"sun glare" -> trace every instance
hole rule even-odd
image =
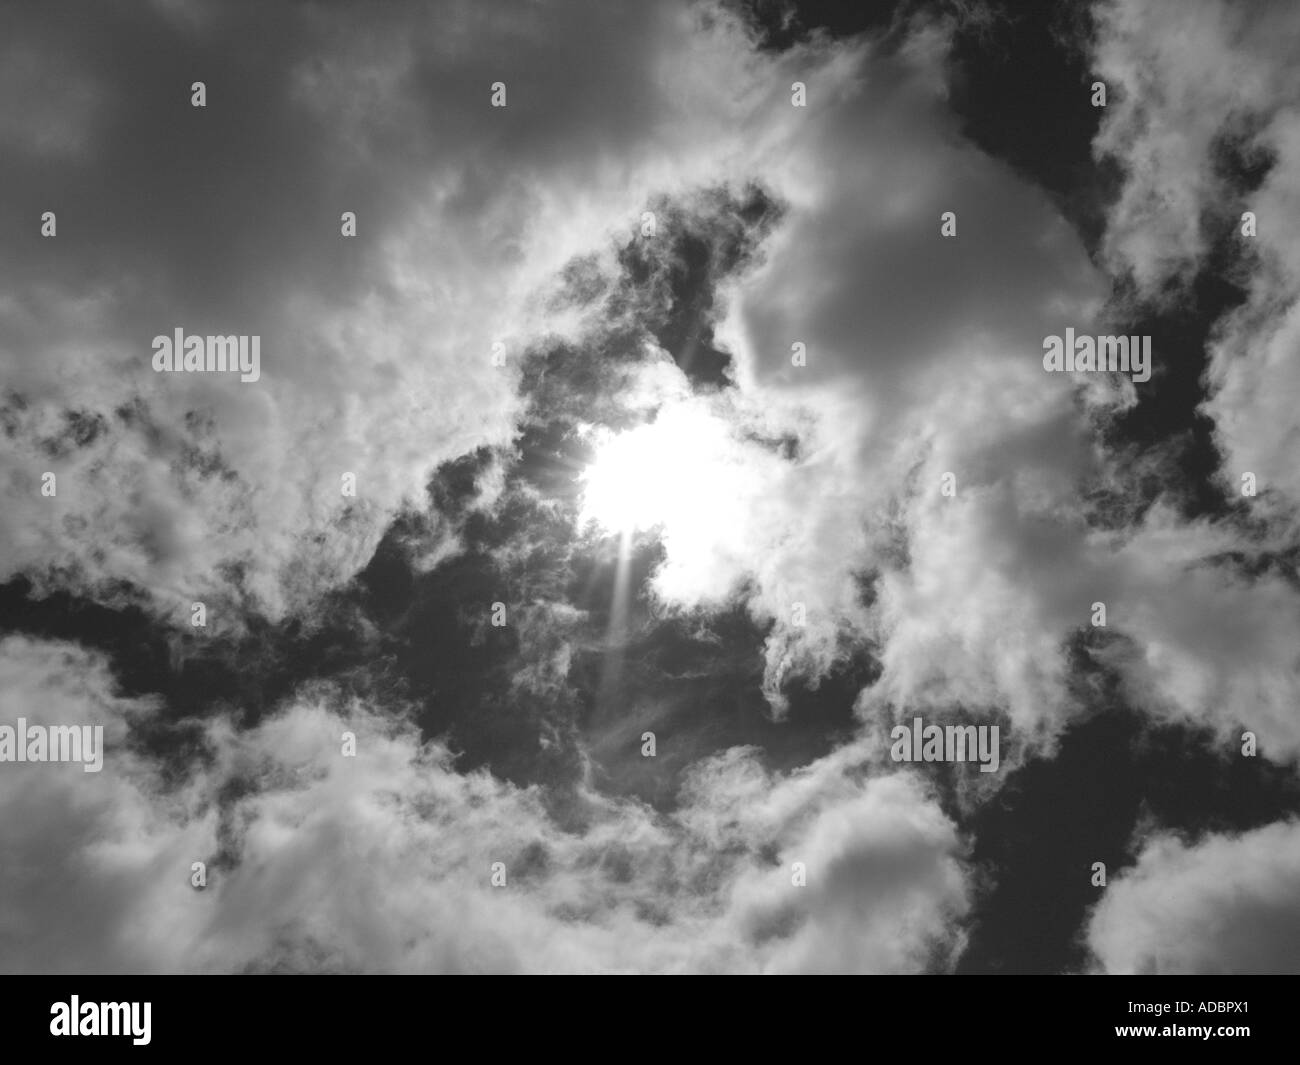
[[[731,445],[723,422],[691,406],[681,405],[663,410],[655,422],[619,433],[606,434],[597,446],[594,459],[583,474],[582,523],[594,522],[607,533],[625,533],[662,526],[680,533],[702,520],[708,520],[727,491],[725,458]]]

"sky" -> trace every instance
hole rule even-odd
[[[156,0],[136,5],[4,6],[0,21],[0,971],[12,973],[1280,973],[1300,968],[1300,73],[1300,8],[1210,0],[792,2],[756,0],[239,4]],[[1069,336],[1150,338],[1150,374],[1046,370],[1045,343]],[[159,370],[155,354],[176,335],[257,338],[258,373]],[[102,767],[6,756],[4,727],[102,729]],[[996,761],[899,755],[916,720],[995,737]]]

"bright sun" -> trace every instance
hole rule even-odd
[[[606,532],[627,534],[660,526],[680,534],[709,519],[727,493],[726,457],[733,447],[724,422],[694,407],[682,404],[662,410],[655,422],[619,433],[605,433],[598,441],[595,458],[582,475],[583,497],[581,522],[593,521]]]

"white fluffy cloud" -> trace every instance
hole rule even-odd
[[[788,62],[807,82],[810,106],[767,118],[766,134],[749,156],[750,170],[785,208],[755,265],[726,285],[719,341],[735,355],[737,388],[724,415],[745,429],[799,437],[798,457],[777,462],[754,447],[730,482],[729,519],[704,524],[700,536],[665,540],[667,557],[653,584],[662,601],[685,608],[711,604],[723,590],[745,587],[753,612],[776,623],[768,648],[767,690],[775,707],[784,708],[779,686],[790,674],[820,675],[843,653],[846,635],[887,641],[885,686],[900,700],[920,697],[916,671],[924,657],[943,659],[956,698],[978,692],[987,703],[1041,706],[1061,673],[1060,632],[1042,628],[1029,589],[1017,586],[1015,547],[1057,518],[1092,462],[1068,385],[1041,372],[1041,338],[1095,314],[1100,285],[1078,243],[1043,196],[959,138],[943,99],[944,34],[923,28],[900,55],[890,56],[862,41],[842,46],[817,70],[809,52]],[[1002,547],[960,528],[975,500],[988,497],[1022,525]],[[880,609],[865,607],[855,577],[869,570],[890,571]],[[940,473],[952,469],[960,478],[962,503],[937,499]],[[949,209],[957,214],[958,238],[940,236],[940,215]],[[946,536],[965,539],[965,552],[924,548]],[[907,567],[897,550],[901,537],[919,547]],[[807,366],[792,365],[794,344],[805,344]]]
[[[1042,373],[1042,339],[1071,325],[1080,332],[1108,332],[1103,281],[1064,222],[1040,194],[956,136],[941,93],[944,33],[923,28],[897,58],[883,58],[865,45],[846,51],[818,83],[822,110],[791,137],[784,164],[767,170],[770,186],[789,207],[755,267],[729,285],[720,337],[738,357],[738,383],[746,402],[801,434],[800,458],[748,512],[752,552],[716,552],[714,572],[754,577],[752,606],[778,623],[769,647],[769,686],[791,669],[817,674],[842,650],[845,630],[875,638],[884,670],[862,710],[979,708],[1009,713],[1019,740],[1048,742],[1073,710],[1065,647],[1100,600],[1124,642],[1103,652],[1140,708],[1209,725],[1225,738],[1243,723],[1270,735],[1270,757],[1289,761],[1300,748],[1294,717],[1300,597],[1280,576],[1247,576],[1224,563],[1224,556],[1286,546],[1277,522],[1261,539],[1231,522],[1184,522],[1159,502],[1135,527],[1097,528],[1084,486],[1117,482],[1119,468],[1096,434],[1105,415],[1132,405],[1135,385],[1115,387]],[[1187,16],[1180,5],[1120,5],[1103,17],[1097,60],[1118,91],[1096,146],[1125,164],[1126,184],[1109,217],[1108,265],[1131,268],[1146,292],[1194,266],[1206,243],[1194,220],[1222,188],[1212,153],[1218,135],[1255,111],[1277,116],[1258,138],[1281,156],[1258,202],[1269,205],[1271,257],[1294,247],[1279,188],[1297,172],[1287,156],[1289,111],[1264,102],[1291,98],[1283,43],[1292,37],[1290,14],[1253,23],[1239,12],[1203,4],[1191,14],[1191,52],[1168,44]],[[1271,489],[1290,484],[1290,371],[1281,369],[1289,319],[1268,319],[1262,307],[1286,307],[1290,295],[1252,304],[1268,343],[1245,355],[1216,346],[1211,378],[1225,382],[1206,408],[1218,420],[1231,484],[1250,462]],[[867,570],[880,574],[875,605],[864,607],[852,576]],[[792,602],[805,602],[810,623],[800,630],[788,621]],[[940,237],[940,214],[956,213],[957,237]],[[955,475],[956,497],[940,496],[940,477]],[[794,342],[807,346],[807,366],[791,365]],[[1237,77],[1232,71],[1251,64],[1280,67]],[[1271,377],[1250,373],[1250,364],[1275,367]],[[1180,353],[1161,349],[1155,358],[1173,363]],[[1230,72],[1197,80],[1207,66]],[[1154,75],[1160,91],[1141,92]]]
[[[1300,86],[1291,60],[1300,32],[1300,20],[1288,5],[1242,6],[1215,0],[1139,2],[1113,0],[1097,5],[1098,33],[1094,51],[1094,68],[1111,90],[1094,150],[1100,155],[1113,157],[1123,166],[1125,182],[1109,216],[1105,247],[1114,267],[1131,272],[1145,293],[1154,296],[1169,278],[1186,282],[1215,239],[1214,225],[1236,230],[1232,192],[1218,153],[1223,138],[1237,138],[1256,159],[1262,151],[1287,148]],[[1266,244],[1277,242],[1293,224],[1282,210],[1264,210],[1260,230]],[[1267,188],[1264,197],[1244,207],[1281,207]],[[1288,182],[1295,170],[1283,160],[1275,175]]]
[[[1300,946],[1300,915],[1294,903],[1300,891],[1300,824],[1284,821],[1235,836],[1214,834],[1192,844],[1161,833],[1147,841],[1135,867],[1110,883],[1093,911],[1087,930],[1087,943],[1106,972],[1122,974],[1293,973]]]
[[[1104,282],[1061,217],[1040,193],[957,136],[942,93],[943,31],[929,27],[894,57],[861,42],[841,47],[808,81],[812,107],[776,124],[748,162],[785,210],[753,265],[725,285],[718,338],[736,357],[736,390],[692,405],[758,436],[796,435],[798,456],[785,460],[751,443],[714,449],[720,488],[663,533],[666,557],[652,584],[661,601],[683,608],[706,607],[742,587],[755,614],[776,622],[768,645],[766,687],[773,706],[784,709],[780,686],[791,674],[823,674],[852,641],[875,640],[884,672],[860,706],[866,714],[962,708],[1007,713],[1019,741],[1048,744],[1076,707],[1068,688],[1067,643],[1104,601],[1110,628],[1126,638],[1101,654],[1123,676],[1132,702],[1159,715],[1209,724],[1225,737],[1243,723],[1269,736],[1267,755],[1288,760],[1300,747],[1288,708],[1295,694],[1294,636],[1300,635],[1300,600],[1279,577],[1240,575],[1216,559],[1250,544],[1232,523],[1185,523],[1159,503],[1133,528],[1098,527],[1084,487],[1123,481],[1096,430],[1107,414],[1132,405],[1135,387],[1044,374],[1042,338],[1065,329],[1105,332]],[[1132,185],[1148,173],[1136,167],[1110,221],[1116,257],[1130,228]],[[1148,130],[1116,105],[1098,147],[1115,154],[1130,127]],[[865,605],[856,577],[877,574],[875,604]],[[957,237],[940,236],[940,215],[956,213]],[[940,495],[941,476],[955,476],[956,496]],[[791,363],[795,343],[805,344],[807,364]],[[1114,25],[1111,33],[1143,33],[1142,25]]]
[[[244,9],[196,9],[204,18],[176,23],[175,52],[195,70],[222,41],[245,40],[238,77],[212,66],[207,109],[191,109],[172,83],[132,62],[145,12],[105,20],[98,33],[123,49],[116,66],[90,61],[104,46],[88,29],[54,43],[18,18],[7,46],[25,56],[5,76],[22,81],[6,100],[38,94],[57,115],[21,115],[6,103],[0,131],[13,142],[23,203],[40,201],[40,181],[61,210],[58,237],[26,247],[28,269],[0,273],[0,349],[7,365],[0,574],[23,572],[105,597],[119,580],[144,587],[164,616],[192,598],[243,599],[274,617],[357,571],[403,500],[421,504],[423,484],[438,462],[512,439],[518,408],[513,367],[527,342],[569,331],[575,323],[537,298],[573,254],[609,249],[613,233],[630,234],[649,198],[747,175],[755,152],[791,120],[777,108],[789,60],[759,57],[737,18],[682,5],[515,7],[509,19],[472,3],[432,11],[296,8],[250,26]],[[72,131],[81,95],[38,93],[49,50],[84,59],[73,82],[114,103],[103,131],[78,165],[139,184],[119,200],[43,167],[49,125]],[[179,326],[190,332],[261,335],[261,381],[152,373],[150,340]],[[180,168],[196,123],[207,123],[193,169]],[[340,212],[358,213],[358,237],[340,237]],[[492,83],[507,81],[507,108],[490,107]],[[58,497],[40,496],[39,476],[57,473]],[[340,495],[342,473],[357,475],[357,500]],[[492,344],[506,343],[507,367],[491,365]],[[64,412],[80,412],[80,429],[69,429]]]
[[[1095,53],[1099,71],[1121,91],[1108,109],[1095,149],[1121,163],[1125,178],[1122,194],[1108,221],[1107,246],[1113,264],[1132,273],[1144,295],[1155,296],[1172,280],[1180,291],[1216,243],[1237,249],[1248,299],[1220,323],[1210,348],[1209,398],[1203,410],[1215,421],[1216,439],[1225,459],[1221,473],[1229,495],[1240,495],[1242,473],[1254,473],[1262,495],[1250,504],[1257,514],[1284,521],[1293,534],[1300,482],[1294,457],[1300,425],[1295,414],[1300,397],[1300,361],[1294,358],[1300,281],[1300,223],[1295,218],[1300,192],[1300,77],[1293,60],[1300,38],[1300,12],[1288,5],[1239,6],[1210,0],[1191,3],[1105,4]],[[1253,164],[1270,164],[1261,185],[1243,199],[1222,162],[1228,143]],[[1257,236],[1243,236],[1241,214],[1249,210],[1257,217]]]
[[[1202,0],[1194,3],[1109,3],[1100,5],[1093,63],[1112,91],[1094,150],[1120,163],[1124,184],[1107,220],[1105,252],[1111,266],[1135,279],[1139,297],[1159,303],[1186,297],[1188,284],[1216,246],[1235,249],[1247,300],[1218,323],[1209,343],[1208,398],[1201,410],[1211,418],[1223,462],[1219,472],[1226,495],[1242,502],[1238,517],[1250,520],[1184,528],[1160,514],[1126,544],[1118,560],[1127,620],[1120,622],[1137,647],[1117,654],[1131,693],[1142,706],[1172,708],[1227,732],[1234,724],[1258,725],[1273,741],[1273,757],[1293,758],[1300,746],[1293,710],[1300,664],[1295,651],[1300,621],[1300,594],[1274,569],[1249,578],[1209,559],[1232,552],[1247,559],[1287,549],[1294,541],[1300,487],[1293,455],[1299,434],[1300,364],[1293,356],[1300,269],[1295,205],[1300,191],[1300,80],[1293,59],[1300,32],[1300,13],[1287,5],[1245,6]],[[1261,186],[1243,200],[1224,161],[1228,146],[1254,164],[1272,160]],[[1248,209],[1258,217],[1258,237],[1243,236],[1241,214]],[[1242,497],[1242,475],[1250,472],[1258,482],[1259,496]],[[1172,363],[1184,354],[1169,349],[1156,357]]]
[[[0,840],[7,858],[0,879],[0,966],[7,971],[231,971],[272,968],[384,971],[917,971],[956,946],[951,921],[968,907],[961,840],[914,777],[863,777],[864,755],[843,752],[789,776],[771,776],[742,748],[696,768],[680,812],[665,818],[634,802],[582,795],[582,827],[560,825],[546,812],[539,790],[512,788],[483,772],[457,774],[445,750],[427,743],[390,711],[344,703],[330,691],[302,692],[250,730],[235,731],[224,718],[203,725],[203,753],[170,785],[152,760],[125,742],[127,721],[160,707],[107,695],[113,683],[101,658],[71,646],[11,637],[0,644],[0,719],[58,724],[103,724],[110,743],[104,767],[97,775],[67,764],[6,764],[0,772]],[[193,861],[210,863],[206,889],[189,886]],[[357,734],[357,756],[341,755],[344,730]],[[491,887],[492,863],[505,863],[506,887]],[[807,886],[793,884],[794,862],[805,863]]]

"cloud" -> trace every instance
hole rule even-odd
[[[1049,528],[1061,523],[1066,544],[1077,482],[1096,467],[1070,387],[1041,371],[1042,338],[1074,323],[1081,328],[1098,313],[1101,284],[1076,238],[1042,194],[961,138],[944,100],[945,32],[923,26],[897,55],[861,42],[809,89],[820,103],[769,173],[774,196],[787,208],[756,265],[725,287],[726,312],[718,336],[736,357],[738,385],[747,402],[800,437],[799,458],[743,524],[759,532],[745,568],[757,576],[751,606],[777,623],[769,647],[769,686],[777,690],[787,674],[820,674],[843,653],[844,640],[874,639],[885,667],[879,702],[923,700],[933,663],[942,663],[947,700],[974,700],[1035,718],[1062,701],[1061,612],[1044,628],[1034,588],[1019,578],[1020,548],[1051,552]],[[800,631],[788,622],[793,601],[807,604],[808,625]],[[938,494],[943,473],[954,472],[960,489],[954,501]],[[941,236],[941,215],[956,213],[957,237]],[[864,602],[863,578],[878,580],[876,605]],[[791,360],[794,343],[806,344],[806,367]]]
[[[865,42],[844,51],[816,84],[817,120],[792,133],[783,164],[766,170],[770,189],[784,212],[752,266],[724,285],[718,338],[735,355],[737,385],[744,403],[799,438],[798,456],[739,524],[754,531],[748,556],[716,545],[711,572],[752,578],[746,593],[755,615],[773,620],[766,682],[776,709],[787,676],[821,676],[849,645],[869,640],[884,670],[858,704],[867,717],[921,708],[1008,714],[1016,743],[1047,745],[1081,706],[1069,683],[1071,642],[1089,627],[1093,602],[1104,602],[1122,642],[1096,654],[1124,677],[1127,695],[1142,709],[1210,725],[1224,738],[1245,722],[1259,722],[1273,740],[1271,756],[1287,762],[1300,748],[1286,708],[1294,698],[1294,641],[1300,601],[1284,578],[1231,562],[1283,548],[1289,539],[1279,519],[1261,535],[1232,520],[1183,522],[1161,501],[1125,528],[1089,501],[1092,486],[1124,484],[1126,452],[1106,448],[1106,427],[1144,385],[1065,381],[1041,371],[1042,340],[1070,325],[1080,332],[1107,332],[1117,309],[1104,303],[1104,278],[1047,198],[957,136],[942,95],[945,29],[920,26],[895,56]],[[1200,234],[1157,231],[1152,245],[1170,258],[1145,258],[1150,191],[1187,180],[1193,200],[1223,185],[1213,156],[1223,129],[1181,113],[1217,86],[1234,85],[1232,100],[1214,101],[1226,123],[1245,93],[1261,103],[1286,82],[1282,71],[1236,80],[1217,76],[1184,97],[1176,89],[1221,49],[1283,57],[1264,26],[1238,31],[1237,16],[1198,7],[1191,34],[1209,53],[1172,51],[1163,18],[1183,20],[1171,6],[1161,15],[1109,9],[1097,44],[1104,69],[1147,79],[1154,63],[1175,66],[1157,94],[1120,92],[1097,140],[1099,153],[1122,156],[1127,182],[1109,217],[1107,265],[1132,267],[1144,291],[1203,252]],[[1236,430],[1271,440],[1270,486],[1289,483],[1283,452],[1291,435],[1258,418],[1254,400],[1270,389],[1290,395],[1284,374],[1241,397],[1231,418]],[[1187,128],[1188,143],[1165,153],[1161,130]],[[793,602],[805,603],[809,622],[801,629],[788,620]],[[957,237],[940,236],[940,215],[956,213]],[[665,598],[694,606],[688,583]],[[807,366],[790,359],[794,342],[806,344]],[[955,477],[955,497],[938,491],[945,472]],[[1193,212],[1169,210],[1169,224],[1183,226]],[[1231,375],[1220,347],[1211,372]],[[1206,408],[1223,417],[1222,392]],[[1157,351],[1173,371],[1176,350]]]
[[[112,664],[86,649],[17,637],[0,642],[0,703],[8,717],[105,724],[111,747],[101,775],[37,765],[0,767],[0,966],[11,971],[914,971],[951,968],[972,903],[966,838],[919,775],[893,773],[866,735],[916,711],[1008,720],[1002,766],[1049,748],[1088,696],[1072,672],[1088,654],[1140,711],[1211,728],[1220,743],[1251,727],[1267,759],[1295,758],[1300,601],[1278,558],[1294,538],[1295,251],[1291,90],[1289,13],[1252,17],[1218,5],[1107,5],[1096,42],[1098,66],[1115,90],[1095,148],[1125,174],[1096,264],[1047,196],[966,140],[946,98],[951,25],[919,21],[887,42],[820,38],[771,54],[734,15],[707,5],[444,6],[437,12],[294,6],[252,22],[244,9],[189,2],[96,13],[55,42],[21,13],[7,12],[5,78],[40,101],[26,113],[0,105],[0,138],[15,162],[1,222],[28,242],[1,264],[0,573],[115,605],[143,598],[156,620],[185,627],[191,600],[206,599],[214,635],[235,635],[252,616],[309,618],[391,538],[396,594],[357,627],[424,703],[408,707],[387,684],[301,684],[256,718],[231,705],[184,722],[162,699],[117,695]],[[1225,516],[1187,520],[1169,503],[1111,505],[1134,481],[1106,432],[1143,386],[1043,373],[1043,336],[1108,331],[1105,268],[1130,273],[1143,300],[1174,298],[1236,227],[1231,152],[1275,161],[1252,196],[1262,230],[1238,262],[1248,299],[1215,333],[1206,383],[1227,485],[1255,470],[1264,494]],[[1284,928],[1291,825],[1189,845],[1157,836],[1093,914],[1092,947],[1108,970],[1271,964],[1265,937],[1162,952],[1159,944],[1228,898],[1238,928]],[[632,608],[638,624],[680,623],[681,640],[635,642],[619,708],[592,707],[582,680],[617,671],[623,649],[599,638],[602,551],[563,519],[579,514],[580,469],[537,470],[536,435],[601,440],[607,415],[667,464],[634,481],[637,505],[659,498],[657,530],[639,545],[651,599]],[[725,684],[751,684],[754,634],[766,635],[762,689],[777,717],[845,663],[873,659],[855,703],[864,733],[806,764],[717,741],[749,706],[709,702]],[[638,716],[682,734],[663,762],[683,787],[668,812],[594,790],[599,758],[623,759]],[[263,337],[259,383],[149,370],[150,338],[175,329]],[[656,325],[688,317],[732,357],[728,381],[703,387]],[[528,762],[527,787],[466,766],[416,724],[476,727],[474,765]],[[483,590],[510,597],[511,632],[489,647],[470,605],[437,600]],[[707,259],[690,316],[680,310],[690,239],[742,249]],[[707,647],[727,649],[697,670],[693,660],[650,695],[643,682]],[[1257,880],[1221,898],[1210,873],[1240,865]],[[467,455],[458,476],[426,492],[433,471]],[[1151,903],[1171,883],[1185,905],[1167,913]],[[752,616],[718,636],[709,623],[744,608]],[[56,209],[59,236],[41,239],[35,219]],[[1096,600],[1108,606],[1107,630],[1087,631]],[[203,79],[209,107],[189,107],[189,83]],[[208,887],[189,886],[191,862],[208,863]],[[339,235],[341,211],[357,212],[357,238]],[[809,107],[791,107],[791,81],[806,82]],[[507,83],[508,107],[490,107],[492,82]],[[1168,46],[1186,11],[1188,50]]]
[[[1248,8],[1208,0],[1187,4],[1100,4],[1093,63],[1112,91],[1093,150],[1119,163],[1124,181],[1108,214],[1103,253],[1112,269],[1133,278],[1137,298],[1158,305],[1188,297],[1197,274],[1224,275],[1242,287],[1244,300],[1216,323],[1207,346],[1206,397],[1199,410],[1212,420],[1221,461],[1217,481],[1233,510],[1216,523],[1181,528],[1169,514],[1156,517],[1121,550],[1120,566],[1128,575],[1124,624],[1137,649],[1112,649],[1108,656],[1124,673],[1130,696],[1146,708],[1173,707],[1224,732],[1245,721],[1260,725],[1274,740],[1274,757],[1293,758],[1300,746],[1292,721],[1297,660],[1294,650],[1300,597],[1275,563],[1294,543],[1300,486],[1293,459],[1300,426],[1294,414],[1300,379],[1291,351],[1300,281],[1295,213],[1300,84],[1292,61],[1300,20],[1284,5]],[[1243,235],[1242,211],[1258,217],[1258,237]],[[1257,480],[1259,496],[1242,495],[1244,473]],[[1170,348],[1158,357],[1172,364],[1185,355]]]
[[[745,879],[735,890],[741,925],[768,954],[765,972],[911,973],[955,959],[964,945],[959,922],[969,906],[967,875],[958,859],[963,850],[952,823],[926,798],[913,777],[897,775],[873,780],[853,796],[820,804],[805,830],[782,849],[782,857],[802,862],[813,871],[806,887],[792,892],[790,863],[763,876]]]
[[[1254,511],[1285,522],[1293,535],[1300,484],[1292,457],[1300,428],[1295,415],[1300,376],[1293,358],[1297,301],[1300,297],[1300,227],[1293,208],[1300,193],[1300,78],[1292,60],[1300,35],[1300,15],[1287,5],[1248,7],[1203,0],[1189,4],[1104,4],[1095,49],[1099,72],[1120,91],[1108,109],[1094,150],[1119,162],[1125,176],[1121,194],[1108,219],[1106,243],[1111,262],[1132,274],[1142,295],[1156,299],[1165,285],[1180,293],[1217,247],[1227,250],[1234,278],[1247,290],[1245,304],[1220,320],[1209,348],[1208,397],[1202,409],[1215,422],[1215,438],[1223,456],[1222,479],[1227,495],[1240,498],[1242,473],[1254,472],[1262,494],[1250,504]],[[1243,235],[1241,214],[1249,209],[1257,217],[1257,237]],[[1253,167],[1263,178],[1250,181],[1242,172]]]
[[[691,397],[685,378],[652,353],[621,388],[627,410],[658,410],[657,420],[698,419],[713,441],[680,475],[682,487],[659,534],[664,556],[649,580],[654,595],[669,610],[713,609],[738,595],[769,631],[764,689],[778,715],[789,707],[783,689],[798,678],[814,684],[855,648],[869,646],[882,665],[881,677],[858,701],[866,717],[962,711],[1008,715],[1015,747],[1047,746],[1081,707],[1071,681],[1070,646],[1089,626],[1094,602],[1105,602],[1116,642],[1094,652],[1098,662],[1121,673],[1133,704],[1159,715],[1208,724],[1225,738],[1247,721],[1270,737],[1268,756],[1289,761],[1300,744],[1285,708],[1293,697],[1295,665],[1288,641],[1300,617],[1293,594],[1279,577],[1240,571],[1225,560],[1247,542],[1231,521],[1185,523],[1160,502],[1128,523],[1091,502],[1092,487],[1127,493],[1127,454],[1104,446],[1109,419],[1133,406],[1137,384],[1063,379],[1041,371],[1042,339],[1067,327],[1101,331],[1108,320],[1102,276],[1047,198],[958,136],[943,96],[944,31],[923,25],[896,55],[866,41],[843,45],[808,79],[814,107],[780,123],[780,151],[760,143],[750,160],[751,172],[780,208],[755,253],[717,284],[718,338],[734,357],[732,389]],[[957,214],[957,238],[942,237],[939,218],[946,209]],[[955,477],[955,497],[939,492],[945,473]],[[806,366],[791,360],[793,344],[805,344]],[[788,452],[760,442],[794,440]]]
[[[529,342],[563,334],[575,324],[540,298],[566,263],[633,226],[648,199],[744,171],[747,143],[781,82],[763,89],[783,61],[757,57],[736,18],[681,5],[517,8],[509,15],[455,3],[437,11],[295,8],[256,21],[249,9],[202,7],[99,13],[59,36],[57,52],[106,109],[95,138],[78,138],[78,163],[51,172],[35,157],[18,160],[5,224],[32,237],[0,277],[0,346],[7,364],[4,549],[0,569],[110,599],[125,580],[146,591],[163,617],[192,598],[219,598],[231,608],[282,616],[354,574],[371,555],[386,524],[405,501],[420,504],[426,479],[441,461],[511,440],[520,410],[515,368]],[[157,375],[150,370],[151,338],[180,326],[190,332],[262,336],[262,379],[254,385],[208,375]],[[47,71],[53,41],[16,13],[6,47],[22,59],[15,70]],[[53,129],[75,130],[78,113],[68,92],[42,94]],[[45,208],[58,212],[58,237],[41,239],[33,222]],[[93,436],[70,439],[63,424],[75,416],[98,426]],[[35,491],[44,471],[60,476],[57,503]],[[208,107],[190,107],[189,85],[206,80]],[[357,238],[340,236],[341,211],[357,212]],[[491,84],[508,81],[507,108],[491,108]],[[357,475],[356,501],[340,494],[343,472]],[[491,366],[492,344],[506,343],[507,366]],[[40,151],[37,133],[16,131]]]
[[[1109,883],[1087,926],[1087,942],[1103,969],[1110,973],[1208,974],[1293,973],[1300,942],[1300,826],[1294,822],[1281,822],[1235,836],[1212,834],[1193,844],[1159,833],[1147,841],[1135,867]]]
[[[1251,9],[1212,0],[1178,3],[1163,0],[1157,3],[1108,2],[1095,7],[1098,26],[1094,49],[1094,67],[1111,90],[1093,152],[1114,158],[1123,167],[1124,181],[1118,199],[1109,211],[1104,250],[1116,270],[1130,270],[1141,291],[1153,297],[1169,279],[1186,284],[1217,236],[1212,226],[1234,228],[1231,208],[1238,196],[1229,170],[1224,167],[1226,149],[1235,141],[1257,160],[1275,147],[1290,123],[1296,96],[1297,78],[1288,61],[1300,30],[1295,13],[1282,6]],[[1270,212],[1265,229],[1289,224]]]
[[[862,777],[863,755],[843,753],[788,776],[772,776],[743,748],[697,767],[679,816],[659,817],[640,804],[579,792],[567,825],[538,788],[518,789],[481,772],[457,773],[445,749],[419,739],[393,707],[366,707],[324,688],[301,691],[255,727],[239,731],[224,716],[202,724],[193,760],[169,776],[132,739],[132,727],[161,711],[155,704],[116,697],[103,659],[71,646],[11,637],[0,644],[4,719],[104,724],[110,747],[101,774],[59,764],[7,764],[0,772],[0,832],[8,857],[0,884],[4,918],[0,963],[6,971],[237,971],[249,969],[380,971],[804,970],[917,971],[954,948],[950,922],[967,907],[961,846],[954,827],[913,777]],[[208,863],[208,886],[198,891],[189,883],[192,861]],[[356,757],[341,755],[344,730],[357,734]],[[492,863],[504,862],[506,887],[491,886]],[[807,887],[791,883],[795,860],[807,868]]]

